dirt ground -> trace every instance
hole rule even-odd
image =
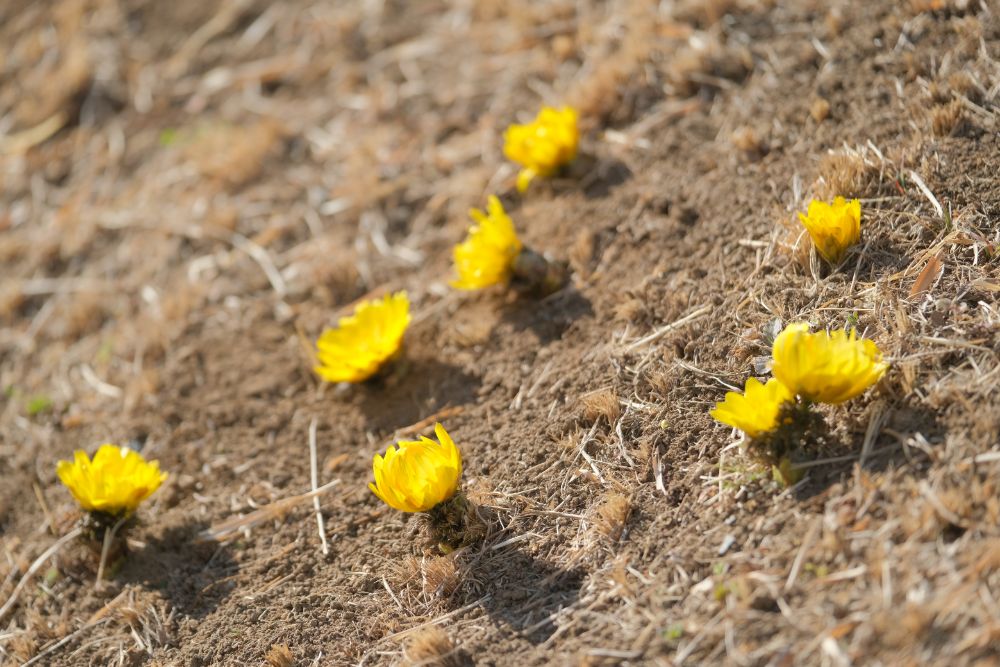
[[[6,0],[0,7],[0,602],[0,660],[11,665],[799,665],[1000,665],[1000,136],[1000,7],[988,0],[833,1],[319,0]],[[823,412],[830,431],[799,462],[807,475],[792,488],[780,488],[707,411],[765,363],[774,319],[864,330],[892,362],[886,377],[862,398]],[[171,474],[141,511],[127,560],[98,588],[93,558],[76,542],[65,544],[15,591],[31,564],[74,526],[79,512],[55,476],[55,461],[107,441],[136,446]],[[434,420],[443,421],[464,454],[466,488],[493,523],[485,542],[445,556],[426,543],[419,519],[387,509],[367,488],[373,455],[398,438],[430,433]],[[450,250],[490,193],[500,194],[527,244],[571,263],[572,284],[544,300],[450,289]],[[310,343],[360,297],[406,288],[415,309],[404,357],[389,376],[360,387],[325,386],[311,371]],[[531,117],[541,104],[574,104],[583,119],[582,155],[568,172],[518,195],[500,145],[505,126]],[[812,196],[862,198],[862,241],[837,271],[818,263],[794,218]],[[310,490],[309,427],[316,420],[320,483],[340,482],[320,497],[330,554],[322,554]]]

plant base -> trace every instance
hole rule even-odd
[[[128,552],[126,535],[128,527],[135,521],[133,516],[114,515],[109,513],[93,511],[85,513],[80,520],[81,534],[80,538],[99,560],[103,552],[105,541],[109,541],[105,558],[105,565],[108,569],[112,569],[124,559]]]
[[[757,460],[770,468],[773,479],[783,486],[794,485],[801,477],[803,473],[794,467],[796,458],[808,444],[816,442],[825,431],[825,424],[821,416],[812,410],[810,402],[795,402],[784,405],[779,416],[779,426],[771,432],[749,441],[745,450]]]
[[[458,491],[452,498],[437,505],[426,513],[428,521],[430,536],[433,541],[443,553],[449,553],[454,550],[481,541],[487,532],[487,525],[480,516],[475,505],[468,500],[462,491]]]
[[[399,349],[391,356],[384,360],[376,372],[361,382],[369,387],[391,386],[407,375],[410,368],[410,362],[404,353],[404,345],[400,345]]]
[[[526,247],[515,258],[512,269],[513,275],[512,285],[517,291],[542,297],[547,296],[561,289],[568,282],[568,264],[563,261],[553,261]]]
[[[821,432],[822,418],[811,409],[811,404],[804,402],[791,402],[784,405],[779,415],[779,426],[770,433],[751,440],[747,448],[751,454],[766,464],[779,467],[783,461],[787,460],[800,450],[810,434]]]

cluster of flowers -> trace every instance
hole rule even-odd
[[[711,413],[716,419],[743,431],[750,440],[765,440],[795,421],[796,407],[807,409],[811,402],[841,403],[861,393],[880,378],[887,368],[874,342],[857,339],[855,331],[811,334],[805,324],[791,324],[774,340],[774,378],[764,384],[750,377],[742,394],[731,392]],[[428,513],[433,532],[445,544],[462,543],[470,510],[459,488],[463,462],[457,446],[441,424],[434,425],[438,443],[423,436],[419,441],[401,441],[374,457],[372,491],[389,506],[400,511]],[[470,210],[473,221],[465,240],[453,248],[456,277],[450,284],[461,291],[514,283],[530,292],[551,293],[565,282],[564,271],[524,245],[498,197],[490,195],[485,210]],[[331,383],[360,383],[375,377],[401,354],[404,336],[411,319],[408,294],[402,291],[362,302],[334,328],[325,330],[317,341],[315,373]],[[84,451],[76,451],[74,461],[59,461],[57,474],[88,516],[91,536],[100,539],[110,527],[120,525],[167,479],[156,461],[148,462],[133,449],[104,444],[91,460]],[[553,176],[577,156],[579,135],[575,110],[545,108],[529,124],[509,126],[504,136],[504,154],[522,167],[516,179],[517,191],[524,193],[535,178]],[[814,200],[800,218],[821,257],[836,265],[860,236],[860,202],[838,198],[831,204]]]
[[[423,437],[418,441],[401,441],[373,460],[374,483],[369,485],[372,491],[389,506],[407,513],[429,513],[432,532],[443,545],[463,543],[467,531],[467,503],[460,491],[461,457],[455,444],[441,423],[434,425],[438,443]],[[458,290],[475,290],[515,282],[526,290],[545,294],[560,288],[565,278],[560,267],[524,245],[497,195],[488,196],[486,211],[474,208],[469,213],[473,221],[464,240],[452,249],[456,276],[449,284]],[[381,299],[359,303],[352,315],[340,319],[336,328],[324,330],[318,341],[316,373],[326,381],[359,383],[373,377],[401,352],[404,334],[410,321],[409,302],[406,292],[396,292]],[[509,126],[504,135],[504,155],[523,166],[516,180],[517,191],[524,192],[535,177],[551,177],[577,156],[579,136],[576,110],[544,107],[530,124]]]
[[[453,248],[456,277],[450,284],[458,290],[476,290],[518,281],[528,290],[550,292],[560,287],[564,276],[539,254],[524,246],[499,198],[492,194],[487,200],[486,210],[472,209],[470,215],[474,222],[469,228],[466,239]],[[358,383],[369,379],[400,353],[404,334],[410,321],[409,301],[405,292],[397,292],[381,299],[361,302],[352,315],[340,319],[336,328],[324,331],[318,341],[316,373],[326,381]],[[576,157],[579,137],[576,112],[570,108],[556,109],[544,107],[530,124],[511,126],[505,131],[504,155],[523,166],[517,178],[517,189],[523,193],[534,178],[552,176]]]
[[[710,413],[717,420],[742,431],[751,442],[763,445],[762,451],[771,453],[776,460],[769,461],[779,466],[786,463],[782,458],[809,424],[809,408],[814,403],[839,404],[858,396],[881,379],[889,366],[874,341],[857,338],[856,329],[811,333],[807,323],[791,323],[775,337],[772,349],[772,378],[764,384],[752,377],[746,381],[744,394],[729,391]]]
[[[369,485],[372,491],[389,506],[399,511],[429,513],[433,533],[444,545],[462,543],[466,538],[469,509],[460,489],[462,466],[460,452],[442,424],[434,425],[438,443],[424,437],[417,441],[401,441],[373,460],[374,483]],[[489,196],[486,211],[471,209],[473,222],[464,241],[453,248],[456,277],[450,284],[458,290],[474,290],[515,282],[527,291],[547,294],[561,287],[566,278],[560,266],[524,246],[498,197]],[[405,290],[359,303],[351,315],[339,319],[336,327],[323,331],[317,342],[315,373],[330,383],[360,383],[375,377],[402,353],[404,335],[411,321],[410,303]],[[142,501],[149,497],[166,478],[156,461],[147,462],[141,454],[127,447],[104,444],[91,460],[84,451],[75,452],[74,461],[59,461],[57,474],[85,512],[88,536],[99,542],[109,530],[130,518]],[[579,138],[576,110],[543,108],[532,123],[509,126],[504,135],[504,155],[523,167],[516,179],[517,190],[523,193],[535,177],[551,177],[576,157]]]
[[[746,381],[744,393],[730,392],[709,413],[718,421],[743,431],[749,444],[759,445],[754,450],[773,466],[777,477],[784,482],[790,481],[788,457],[813,422],[810,406],[815,403],[840,404],[861,394],[883,376],[888,366],[876,344],[869,340],[859,340],[855,329],[810,333],[807,323],[791,323],[774,338],[771,369],[774,377],[764,384],[752,377]],[[798,213],[799,220],[807,231],[818,254],[834,267],[844,260],[848,249],[860,240],[861,207],[859,199],[848,201],[837,196],[832,203],[812,199],[805,214]]]

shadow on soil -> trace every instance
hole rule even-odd
[[[633,173],[624,162],[615,158],[594,156],[587,154],[581,154],[569,165],[553,176],[536,178],[530,186],[531,190],[546,192],[553,196],[583,192],[586,199],[597,199],[607,197],[612,191],[632,178]],[[523,200],[514,190],[502,194],[501,201],[505,210],[509,213],[518,211]]]
[[[900,271],[907,267],[912,260],[911,253],[889,239],[878,238],[870,242],[846,261],[843,271],[848,278],[857,271],[860,280],[875,280],[887,271]]]
[[[481,606],[495,622],[513,629],[534,645],[543,642],[557,629],[552,619],[558,611],[572,604],[578,599],[584,576],[582,569],[564,569],[541,560],[515,547],[505,550],[486,554],[466,565],[464,580],[472,584],[465,600],[455,600],[456,607],[467,604],[477,597],[487,596]]]
[[[376,379],[359,387],[358,404],[365,416],[368,429],[377,432],[391,432],[398,428],[412,424],[446,407],[463,405],[474,402],[482,378],[465,371],[459,366],[435,359],[416,359],[402,358],[396,365],[395,369],[386,377]]]
[[[900,405],[889,408],[887,421],[871,446],[871,450],[864,463],[864,471],[869,472],[880,472],[902,463],[918,467],[930,462],[930,452],[920,451],[925,447],[933,448],[943,441],[945,430],[933,413],[915,406]],[[808,468],[808,478],[795,490],[795,497],[800,500],[810,499],[851,475],[860,458],[860,447],[855,443],[864,443],[865,432],[839,433],[829,430],[824,434],[839,444],[835,451],[816,455],[813,459],[821,459],[827,456],[852,456],[847,460]],[[901,442],[914,442],[915,447],[906,447]],[[799,460],[809,461],[808,457]]]
[[[625,163],[619,160],[611,158],[600,158],[590,163],[588,173],[581,179],[580,184],[587,199],[597,199],[609,196],[612,190],[628,181],[634,175]]]
[[[158,535],[147,539],[144,547],[130,554],[117,577],[125,582],[139,584],[162,593],[178,611],[191,618],[202,618],[211,612],[228,597],[235,584],[225,580],[239,570],[232,558],[227,545],[197,540],[198,533],[208,526],[201,523],[190,523],[168,528]]]
[[[524,296],[504,309],[501,321],[511,325],[518,331],[531,330],[543,345],[560,338],[567,329],[579,318],[593,316],[594,312],[590,301],[573,287],[568,287],[540,301]]]

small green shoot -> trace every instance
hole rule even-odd
[[[811,563],[806,563],[803,567],[804,571],[810,573],[817,578],[822,578],[829,575],[829,568],[825,565],[821,564],[819,565]]]
[[[178,132],[176,128],[164,128],[159,135],[159,144],[163,147],[168,147],[176,143],[178,136]]]
[[[779,484],[782,488],[793,486],[801,480],[804,475],[804,470],[795,467],[788,457],[783,457],[778,464],[771,467],[773,480]]]
[[[39,394],[28,398],[26,404],[26,408],[28,415],[34,417],[51,410],[53,403],[52,399],[46,395]]]
[[[101,365],[109,363],[111,361],[114,348],[114,343],[110,340],[106,340],[102,342],[95,355],[95,361]]]
[[[676,642],[681,639],[684,633],[683,625],[679,623],[673,623],[666,628],[663,632],[663,639],[668,642]]]

